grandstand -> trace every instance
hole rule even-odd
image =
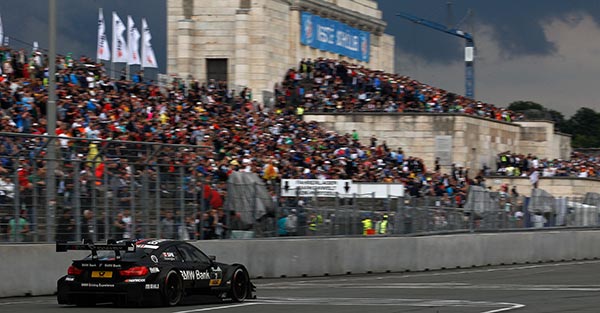
[[[331,108],[332,112],[342,114],[347,110],[360,112],[374,103],[369,97],[380,97],[381,102],[400,108],[420,108],[423,115],[451,113],[487,119],[519,119],[517,114],[485,103],[481,110],[470,110],[477,102],[454,96],[406,77],[392,75],[336,60],[318,59],[312,64],[305,60],[298,67],[300,72],[290,68],[277,90],[278,100],[274,108],[260,104],[242,94],[233,94],[225,83],[184,85],[175,79],[163,93],[158,86],[140,76],[134,76],[132,80],[110,79],[102,66],[85,57],[71,61],[63,56],[57,57],[57,138],[46,138],[44,66],[29,65],[23,51],[8,51],[0,56],[5,66],[0,87],[2,109],[0,119],[0,166],[3,219],[23,209],[34,224],[36,240],[44,237],[42,221],[53,218],[54,212],[46,211],[44,155],[49,144],[56,145],[59,151],[57,178],[57,214],[71,212],[78,226],[73,235],[81,236],[85,230],[81,228],[83,211],[92,210],[98,213],[94,221],[103,227],[104,236],[112,234],[114,215],[126,209],[133,211],[132,226],[138,234],[161,234],[163,215],[167,211],[174,210],[179,225],[190,229],[189,238],[205,236],[204,232],[194,230],[204,221],[217,220],[227,196],[227,177],[234,172],[253,172],[263,179],[265,188],[275,196],[279,179],[347,179],[357,182],[377,182],[403,184],[409,197],[432,197],[432,202],[450,208],[460,208],[465,204],[468,186],[484,184],[485,172],[453,165],[445,174],[440,164],[426,164],[421,157],[404,153],[409,147],[388,146],[385,139],[353,132],[338,133],[315,122],[305,120],[297,109],[305,107],[307,112],[329,110],[327,102],[337,94],[342,107]],[[388,95],[390,79],[407,85]],[[585,161],[586,166],[597,166],[594,159]],[[578,171],[570,170],[563,173],[582,176]],[[548,162],[542,161],[538,166],[543,169]],[[315,91],[310,97],[306,89]],[[206,233],[207,238],[213,238],[214,234]],[[447,103],[453,96],[456,102]]]

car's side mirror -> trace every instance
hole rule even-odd
[[[216,262],[216,256],[215,255],[211,255],[210,254],[209,259],[214,262],[215,260]]]

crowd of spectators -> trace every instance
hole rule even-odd
[[[192,223],[188,236],[205,232],[204,221],[209,225],[205,238],[217,238],[224,233],[217,230],[225,221],[222,208],[228,175],[234,171],[258,173],[272,189],[278,180],[285,178],[348,179],[360,182],[392,182],[405,184],[408,194],[415,197],[426,195],[441,197],[445,205],[460,207],[464,204],[468,185],[484,183],[484,173],[453,165],[450,173],[442,173],[438,161],[428,169],[420,157],[408,155],[402,147],[390,147],[382,138],[356,132],[341,134],[323,128],[315,122],[302,120],[297,110],[300,105],[307,110],[335,112],[374,111],[399,112],[458,112],[509,121],[521,118],[516,113],[450,93],[401,76],[371,70],[332,60],[303,60],[298,70],[289,70],[280,86],[276,87],[276,106],[272,109],[252,100],[251,89],[230,90],[225,82],[215,81],[186,83],[176,79],[167,86],[160,86],[137,72],[129,79],[123,75],[113,80],[103,65],[85,57],[76,59],[69,55],[57,57],[57,128],[61,165],[58,171],[58,194],[74,202],[74,160],[82,160],[79,177],[82,188],[77,192],[83,197],[90,196],[93,188],[107,180],[103,175],[109,175],[118,187],[115,201],[121,215],[130,202],[132,177],[144,174],[162,183],[160,193],[169,193],[169,183],[175,183],[173,176],[156,176],[175,172],[175,168],[185,168],[185,191],[188,195],[208,181],[212,187],[203,192],[208,209],[215,210],[212,214],[176,218]],[[0,132],[43,135],[47,132],[47,61],[40,52],[29,55],[23,50],[16,51],[4,48],[0,55],[2,64],[0,82]],[[10,204],[17,188],[20,195],[43,194],[45,167],[42,157],[46,148],[40,139],[3,136],[0,142],[0,205]],[[144,149],[137,142],[156,142],[190,146],[184,150],[166,147],[158,154]],[[181,231],[169,228],[170,212],[163,212],[161,224],[173,233]],[[124,216],[109,217],[113,229],[123,222]],[[89,161],[100,159],[104,162],[94,171]],[[91,203],[82,203],[82,209],[91,210]],[[113,145],[99,139],[123,142]],[[19,180],[15,186],[15,172]]]
[[[497,155],[497,169],[496,174],[503,176],[528,176],[534,169],[541,177],[569,177],[596,178],[600,177],[599,168],[600,170],[600,158],[593,156],[577,152],[572,152],[569,159],[556,159],[540,158],[531,154],[526,154],[513,153],[507,151]]]
[[[314,60],[303,58],[298,67],[288,70],[281,85],[276,87],[277,102],[283,106],[290,104],[304,107],[307,111],[326,112],[408,112],[431,113],[461,113],[510,122],[524,118],[522,114],[479,101],[422,83],[409,77],[370,69],[343,61],[319,58]]]

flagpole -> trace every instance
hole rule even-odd
[[[130,62],[129,62],[131,58],[130,54],[131,52],[131,46],[130,48],[131,42],[131,32],[129,20],[130,20],[130,16],[128,14],[127,21],[127,50],[128,59],[126,63],[126,73],[125,80],[128,81],[130,76]]]

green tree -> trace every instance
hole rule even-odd
[[[572,135],[572,146],[576,148],[593,148],[600,147],[600,114],[592,109],[583,107],[579,109],[565,124],[565,132]]]
[[[540,104],[530,101],[515,101],[511,103],[510,103],[508,107],[508,109],[516,112],[520,112],[530,110],[538,110],[543,111],[547,110]]]

